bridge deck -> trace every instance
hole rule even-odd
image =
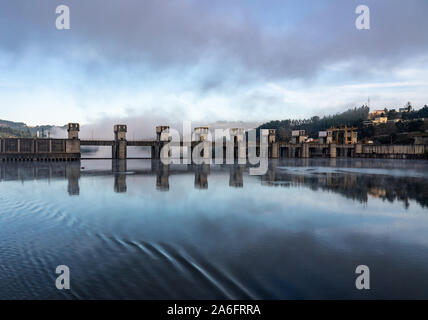
[[[113,146],[114,142],[113,140],[80,140],[80,145],[83,146]]]

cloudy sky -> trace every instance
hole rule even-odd
[[[109,119],[143,118],[206,121],[226,120],[260,121],[330,114],[364,104],[370,96],[371,108],[399,107],[410,101],[416,108],[428,103],[428,0],[325,0],[321,1],[293,0],[218,0],[212,1],[196,0],[6,0],[0,3],[0,118],[34,124],[63,124],[73,121],[86,124]],[[360,3],[370,7],[371,30],[357,30],[355,26],[355,9]],[[56,30],[56,6],[66,4],[70,7],[71,30]]]

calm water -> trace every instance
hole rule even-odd
[[[245,166],[162,166],[149,160],[133,160],[126,163],[96,160],[90,160],[72,164],[58,163],[0,163],[0,299],[90,299],[94,298],[169,299],[224,299],[399,298],[428,298],[428,162],[392,160],[295,159],[270,163],[269,172],[264,176],[250,176]],[[371,291],[355,290],[355,267],[362,264],[369,266],[371,273]],[[64,264],[71,269],[71,291],[58,291],[55,286],[55,267]]]

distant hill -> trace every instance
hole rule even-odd
[[[58,127],[59,126],[46,125],[28,126],[22,122],[15,122],[7,120],[0,120],[0,138],[15,137],[35,137],[38,131],[40,136],[47,136],[48,132],[52,132],[56,128],[66,129],[66,126]]]
[[[0,127],[4,127],[5,126],[15,129],[19,129],[23,127],[26,127],[26,124],[21,122],[16,122],[5,120],[1,120],[0,118]]]

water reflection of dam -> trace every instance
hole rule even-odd
[[[128,171],[127,160],[111,160],[111,170],[84,170],[79,162],[68,162],[22,163],[18,162],[6,163],[0,163],[0,181],[27,181],[45,179],[64,179],[68,181],[67,192],[71,196],[80,194],[79,181],[81,177],[90,176],[113,176],[114,180],[113,187],[115,192],[120,193],[128,192],[127,179],[128,175],[137,176],[156,176],[156,190],[161,191],[170,191],[169,177],[173,175],[194,175],[194,189],[209,190],[209,175],[229,173],[229,188],[244,188],[244,176],[248,179],[259,179],[262,185],[268,187],[281,187],[285,188],[304,187],[314,190],[323,190],[336,193],[358,202],[367,202],[369,197],[382,199],[386,201],[402,201],[407,208],[410,200],[415,200],[421,207],[428,207],[428,179],[424,177],[397,176],[385,174],[372,174],[365,172],[346,171],[346,163],[337,163],[335,158],[327,160],[323,169],[313,166],[310,159],[294,163],[288,163],[292,166],[279,166],[277,161],[270,161],[266,175],[252,177],[248,175],[248,167],[244,165],[227,165],[211,166],[206,164],[200,165],[190,165],[178,167],[173,165],[165,165],[158,161],[151,161],[150,166],[141,169]],[[353,169],[361,167],[361,163],[354,162],[348,167]]]
[[[268,186],[290,188],[303,186],[315,191],[319,190],[323,190],[339,194],[349,199],[363,203],[368,201],[368,197],[377,198],[390,202],[399,201],[403,202],[406,208],[409,206],[409,200],[415,200],[421,207],[428,207],[428,179],[425,177],[420,177],[416,176],[412,177],[403,175],[398,176],[390,175],[383,171],[373,174],[362,171],[346,171],[346,167],[341,166],[345,163],[340,163],[341,167],[338,169],[334,169],[337,164],[336,159],[332,159],[328,160],[328,166],[322,170],[309,166],[311,160],[305,159],[298,167],[278,168],[276,162],[271,162],[267,174],[262,177],[262,184]],[[355,169],[355,166],[361,167],[361,162],[357,162],[349,169]]]
[[[16,180],[20,181],[43,180],[64,179],[68,180],[68,186],[67,188],[69,195],[79,195],[80,190],[79,187],[79,180],[81,172],[80,167],[80,163],[76,162],[62,163],[31,163],[11,162],[9,163],[0,163],[0,182],[5,181],[12,181]]]

